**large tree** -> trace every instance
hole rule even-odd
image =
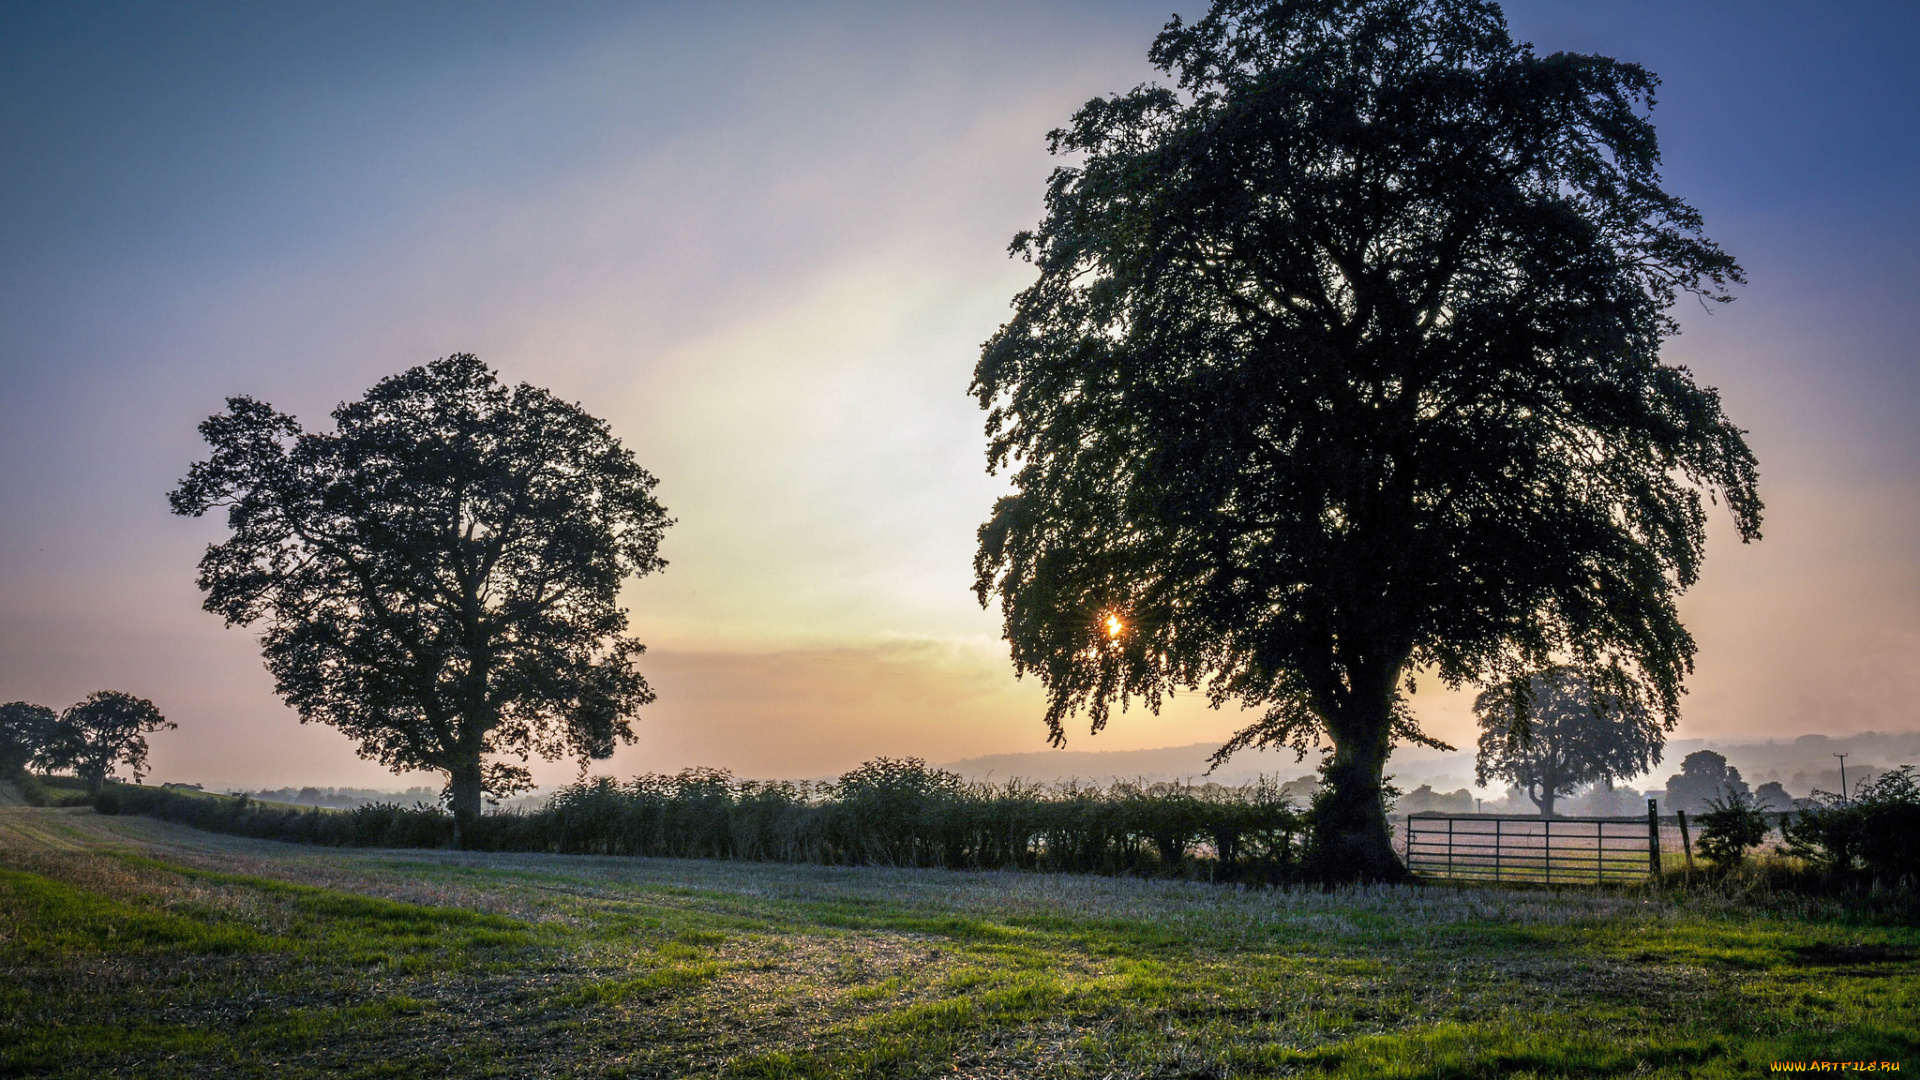
[[[1314,840],[1322,869],[1333,877],[1398,878],[1381,796],[1382,769],[1396,739],[1421,739],[1404,698],[1418,669],[1453,685],[1507,681],[1557,661],[1641,686],[1666,718],[1674,715],[1695,646],[1675,614],[1675,595],[1695,581],[1704,551],[1703,491],[1725,502],[1743,540],[1759,536],[1755,459],[1713,392],[1658,356],[1677,296],[1723,301],[1741,270],[1701,232],[1700,215],[1661,187],[1650,108],[1657,79],[1637,65],[1593,55],[1541,55],[1511,39],[1497,5],[1473,0],[1219,0],[1198,23],[1169,22],[1149,55],[1175,82],[1089,102],[1050,137],[1053,151],[1076,158],[1053,172],[1041,225],[1013,241],[1039,272],[983,351],[972,386],[988,417],[990,467],[1012,469],[1012,488],[981,529],[976,584],[983,604],[998,595],[1016,668],[1043,679],[1053,737],[1083,708],[1098,732],[1115,704],[1193,688],[1259,712],[1222,750],[1331,741]]]
[[[235,625],[264,621],[263,648],[278,690],[304,720],[332,724],[359,742],[361,753],[397,770],[430,769],[446,773],[451,807],[462,818],[480,813],[483,798],[524,788],[528,773],[500,756],[605,758],[619,739],[632,740],[631,717],[654,697],[634,662],[644,648],[630,637],[617,594],[623,580],[664,567],[656,548],[669,519],[652,494],[656,482],[601,421],[533,385],[504,386],[478,358],[463,353],[390,377],[333,413],[334,430],[310,432],[264,403],[240,396],[199,428],[213,449],[171,495],[174,512],[196,516],[225,505],[231,538],[209,547],[199,569],[206,608]]]
[[[1584,674],[1568,666],[1555,666],[1526,679],[1503,682],[1478,695],[1473,707],[1481,729],[1476,766],[1476,781],[1484,786],[1490,779],[1504,779],[1522,787],[1544,817],[1553,817],[1557,800],[1589,784],[1622,780],[1647,771],[1659,761],[1667,732],[1658,718],[1629,686],[1626,695],[1599,690]]]
[[[34,761],[49,769],[69,769],[86,782],[89,795],[97,795],[122,764],[126,766],[137,784],[145,773],[149,749],[143,734],[178,726],[166,719],[151,701],[118,691],[98,691],[63,711],[46,729]]]

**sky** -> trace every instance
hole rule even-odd
[[[827,776],[879,754],[943,760],[1044,748],[1041,688],[1013,678],[997,620],[971,594],[973,535],[1004,482],[985,473],[983,419],[966,390],[974,361],[1031,273],[1005,251],[1012,234],[1038,221],[1049,159],[1044,136],[1085,100],[1152,80],[1147,44],[1177,6],[1159,2],[636,4],[543,3],[34,4],[0,0],[0,512],[0,698],[63,706],[105,687],[151,697],[180,728],[151,736],[154,777],[219,786],[408,785],[276,700],[252,633],[201,611],[193,566],[222,523],[169,516],[164,495],[203,452],[194,425],[246,393],[323,427],[332,408],[391,373],[461,350],[601,415],[653,473],[675,519],[662,550],[671,566],[624,592],[658,698],[604,772],[723,766],[745,776]],[[1688,309],[1666,355],[1719,389],[1760,459],[1766,539],[1741,546],[1724,514],[1714,517],[1704,578],[1681,603],[1700,650],[1677,739],[1920,729],[1920,214],[1914,195],[1920,172],[1920,7],[1905,3],[1551,2],[1508,4],[1513,33],[1542,51],[1599,52],[1642,63],[1664,78],[1655,112],[1670,188],[1694,204],[1751,278],[1733,305]],[[1183,696],[1158,716],[1129,710],[1099,736],[1070,732],[1072,749],[1138,749],[1223,739],[1246,719]],[[1470,694],[1423,687],[1415,708],[1435,734],[1471,744]],[[535,767],[549,785],[575,775],[563,761]]]

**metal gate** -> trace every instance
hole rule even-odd
[[[1548,819],[1522,815],[1414,813],[1405,818],[1404,856],[1410,870],[1428,876],[1496,881],[1550,883],[1588,883],[1642,879],[1661,873],[1661,823],[1653,805],[1645,817],[1559,817]]]

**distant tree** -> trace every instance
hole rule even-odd
[[[0,705],[0,776],[22,769],[35,759],[51,735],[58,718],[53,709],[21,701]]]
[[[36,762],[50,769],[67,769],[86,782],[89,795],[97,795],[119,765],[126,765],[137,784],[146,771],[148,748],[144,733],[178,727],[166,719],[151,701],[118,691],[98,691],[62,712],[51,726],[36,756]]]
[[[1655,712],[1635,696],[1597,690],[1590,679],[1570,666],[1553,666],[1525,680],[1500,685],[1479,695],[1473,706],[1481,728],[1476,768],[1477,782],[1483,785],[1495,778],[1512,782],[1524,789],[1544,818],[1554,815],[1556,801],[1587,785],[1625,779],[1645,772],[1659,761],[1666,733]]]
[[[1629,786],[1603,781],[1588,786],[1563,803],[1556,803],[1556,811],[1574,816],[1616,816],[1642,815],[1646,812],[1647,800],[1643,793]]]
[[[1410,814],[1423,812],[1466,813],[1473,811],[1475,802],[1470,791],[1464,788],[1451,792],[1437,792],[1429,784],[1423,784],[1399,799],[1395,808],[1397,812]]]
[[[1795,801],[1779,781],[1771,781],[1762,784],[1754,793],[1753,800],[1755,807],[1763,811],[1786,811],[1794,808]]]
[[[194,516],[224,505],[232,536],[207,550],[198,576],[207,608],[235,625],[264,621],[263,648],[279,692],[305,720],[332,724],[359,742],[361,753],[396,770],[431,769],[447,774],[449,800],[457,818],[479,814],[484,795],[501,796],[528,786],[527,771],[494,755],[605,758],[619,739],[632,740],[630,720],[654,696],[634,663],[644,646],[626,635],[627,617],[616,601],[623,580],[663,568],[657,545],[670,520],[651,494],[656,482],[598,419],[530,384],[507,388],[474,355],[460,354],[392,376],[334,412],[334,432],[309,432],[265,403],[239,396],[199,428],[214,450],[171,495],[174,512]]]
[[[1659,357],[1678,295],[1721,301],[1742,273],[1687,204],[1662,189],[1650,109],[1655,76],[1605,56],[1536,53],[1511,39],[1498,6],[1481,0],[1217,0],[1198,23],[1169,22],[1149,56],[1175,83],[1089,101],[1050,142],[1077,160],[1053,172],[1041,224],[1012,243],[1039,271],[982,353],[972,388],[988,416],[990,468],[1012,468],[1012,489],[981,528],[975,583],[983,605],[998,596],[1015,668],[1044,682],[1053,741],[1083,708],[1097,733],[1114,707],[1187,689],[1258,711],[1214,760],[1246,747],[1332,743],[1312,844],[1328,878],[1400,878],[1381,790],[1384,765],[1397,740],[1423,741],[1405,699],[1417,668],[1451,685],[1502,682],[1561,658],[1644,689],[1655,710],[1672,719],[1695,648],[1674,607],[1702,564],[1707,492],[1730,507],[1738,536],[1759,537],[1756,461],[1714,392]]]
[[[1667,810],[1699,814],[1706,811],[1711,802],[1749,794],[1748,785],[1743,781],[1737,768],[1729,765],[1723,755],[1710,750],[1701,750],[1688,755],[1683,761],[1681,773],[1669,778],[1666,789]]]

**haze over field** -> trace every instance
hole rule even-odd
[[[1043,135],[1085,100],[1150,78],[1143,47],[1172,9],[1164,3],[929,5],[791,4],[702,9],[594,4],[128,8],[115,14],[17,4],[0,11],[0,376],[0,697],[63,706],[106,686],[152,698],[181,728],[153,738],[154,776],[222,787],[403,786],[330,729],[301,725],[274,696],[251,635],[202,612],[192,567],[222,523],[169,517],[164,494],[203,450],[193,426],[232,394],[255,394],[312,424],[386,374],[462,349],[603,416],[661,481],[670,567],[626,594],[658,699],[604,772],[723,766],[747,776],[826,776],[879,754],[953,762],[1043,749],[1040,688],[1012,680],[996,618],[971,596],[974,531],[1003,485],[983,472],[981,418],[965,390],[979,348],[1029,274],[1004,256],[1008,237],[1036,221],[1048,169]],[[1670,179],[1753,281],[1713,314],[1689,309],[1667,355],[1718,387],[1761,459],[1767,539],[1746,548],[1719,519],[1704,578],[1682,606],[1701,656],[1660,780],[1691,747],[1920,728],[1920,315],[1915,267],[1919,10],[1899,3],[1750,5],[1736,23],[1709,5],[1509,3],[1516,37],[1643,62],[1665,78],[1656,115]],[[1073,752],[1215,745],[1244,721],[1187,696],[1158,717],[1135,707]],[[1425,684],[1415,704],[1431,730],[1469,752],[1463,770],[1431,753],[1396,757],[1398,775],[1472,778],[1470,696]],[[1747,780],[1821,785],[1814,748],[1754,754]],[[1267,754],[1235,763],[1292,777],[1312,767]],[[534,767],[547,785],[573,775],[566,762]]]

